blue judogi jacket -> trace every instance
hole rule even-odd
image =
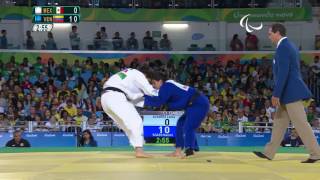
[[[170,111],[171,110],[181,110],[186,108],[190,99],[196,91],[194,88],[187,86],[183,85],[172,80],[168,80],[160,87],[159,91],[158,96],[149,96],[145,95],[145,100],[144,102],[145,106],[160,107],[161,107],[161,105],[167,104]]]

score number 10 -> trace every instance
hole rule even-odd
[[[160,132],[158,133],[163,134],[163,131],[165,134],[169,134],[170,133],[170,129],[169,125],[170,123],[169,119],[165,119],[165,126],[160,126],[158,127]]]
[[[78,15],[65,15],[65,21],[69,22],[70,23],[78,23],[80,20],[80,16]]]

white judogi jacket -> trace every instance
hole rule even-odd
[[[112,76],[104,83],[103,87],[104,89],[108,87],[114,87],[119,89],[126,93],[128,99],[132,101],[136,106],[143,107],[144,102],[143,99],[144,94],[151,96],[155,96],[158,94],[156,90],[152,87],[143,73],[135,69],[127,69],[117,73]]]

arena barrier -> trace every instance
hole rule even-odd
[[[217,134],[209,133],[203,134],[198,133],[197,138],[199,146],[263,146],[269,141],[271,134],[269,133],[237,133]],[[76,133],[54,132],[35,132],[31,133],[24,133],[23,138],[27,139],[30,143],[32,147],[76,147],[78,143],[79,139],[78,135]],[[95,140],[97,141],[98,147],[110,147],[129,146],[129,142],[125,134],[116,132],[117,133],[109,132],[94,132],[93,135]],[[7,141],[12,140],[12,133],[0,133],[0,147],[4,147]],[[317,133],[316,136],[320,144],[320,133]]]

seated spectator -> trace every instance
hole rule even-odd
[[[0,108],[0,130],[2,131],[6,131],[8,126],[9,126],[9,123],[4,112],[4,110],[1,106]]]
[[[222,117],[221,113],[216,113],[216,116],[214,120],[212,128],[212,132],[218,133],[223,132],[222,128],[223,124],[222,125],[223,121],[222,123]]]
[[[64,125],[69,124],[67,123],[71,122],[72,118],[71,118],[66,110],[63,109],[59,111],[56,111],[55,117],[59,124]]]
[[[268,117],[266,116],[261,115],[261,116],[255,118],[255,125],[258,126],[267,126],[268,124]],[[262,127],[260,128],[256,128],[256,132],[265,132],[266,128]],[[263,108],[262,110],[264,110]]]
[[[230,49],[233,51],[243,51],[243,45],[242,41],[238,38],[238,34],[234,34],[233,37],[233,38],[230,43]]]
[[[313,122],[312,125],[313,128],[318,129],[313,132],[317,133],[315,132],[320,132],[320,117],[316,118]]]
[[[319,56],[315,56],[314,58],[314,62],[310,64],[310,67],[312,71],[316,76],[317,74],[319,78],[320,76],[320,62],[319,58],[320,60]]]
[[[283,141],[281,143],[282,146],[285,147],[296,147],[303,146],[303,143],[298,134],[296,130],[297,129],[292,129],[289,135],[290,136],[285,137]]]
[[[45,90],[48,85],[46,84],[48,84],[45,79],[45,76],[41,75],[40,75],[38,79],[35,83],[34,86],[38,88],[36,90],[42,97],[43,90]]]
[[[105,50],[112,49],[112,47],[110,47],[111,45],[108,39],[108,37],[106,32],[106,28],[105,27],[101,27],[99,33],[100,31],[101,37],[101,39],[100,44],[101,42],[100,50]]]
[[[102,112],[103,110],[101,102],[101,97],[97,97],[97,98],[95,102],[95,106],[94,104],[95,107],[94,112]]]
[[[108,37],[106,32],[106,28],[105,27],[101,27],[100,29],[101,39],[103,40],[107,40]]]
[[[268,118],[270,123],[273,122],[274,117],[276,109],[272,106],[271,107],[271,103],[270,100],[266,100],[265,103],[266,115]]]
[[[130,33],[130,38],[128,38],[127,43],[127,49],[130,50],[138,50],[139,47],[138,42],[138,41],[135,37],[135,33],[133,32]]]
[[[84,132],[83,130],[82,136],[80,140],[79,146],[82,147],[97,147],[97,143],[94,139],[90,131],[91,130],[85,130]]]
[[[219,104],[219,101],[218,100],[214,102],[214,103],[210,108],[211,112],[219,112],[219,106],[220,108]]]
[[[1,31],[0,44],[0,49],[7,49],[8,47],[8,43],[6,35],[7,34],[6,30],[2,29]]]
[[[100,88],[99,84],[94,81],[89,81],[88,90],[89,97],[94,98],[98,97],[100,92]]]
[[[245,116],[244,110],[242,109],[241,108],[238,112],[238,117],[237,122],[241,123],[244,122],[248,122],[248,118],[249,117]]]
[[[26,140],[22,138],[21,133],[20,131],[15,131],[13,134],[13,139],[9,141],[6,143],[6,147],[31,147],[30,143]]]
[[[62,86],[58,92],[57,93],[57,97],[59,98],[67,96],[69,96],[71,92],[70,91],[68,88],[67,84],[65,81],[62,85]]]
[[[80,108],[78,108],[77,111],[77,115],[74,117],[75,123],[77,126],[83,126],[87,124],[88,118],[87,116],[83,115],[83,110]]]
[[[80,38],[78,33],[77,32],[77,26],[72,26],[72,30],[69,35],[69,37],[72,51],[73,50],[79,50],[80,48]]]
[[[307,110],[307,119],[310,125],[314,124],[313,123],[313,121],[315,121],[317,117],[317,113],[315,111],[314,107],[310,106],[309,106]]]
[[[152,43],[152,49],[153,51],[157,51],[158,49],[158,41],[155,41],[155,39]]]
[[[206,44],[202,49],[202,51],[216,51],[216,48],[212,45],[214,44]]]
[[[75,126],[75,121],[70,116],[67,111],[63,110],[60,112],[60,116],[58,120],[59,122],[59,124],[63,125],[63,130],[66,132],[81,132],[82,130],[82,128],[77,126]]]
[[[44,130],[44,120],[43,122],[42,118],[40,114],[37,114],[35,118],[35,121],[32,122],[34,130],[36,131],[40,131]]]
[[[35,123],[36,119],[36,118],[38,114],[37,110],[35,106],[32,106],[30,109],[30,114],[27,116],[25,118],[26,121],[34,121]]]
[[[63,108],[66,112],[67,110],[68,116],[69,114],[72,118],[73,117],[77,115],[77,110],[76,106],[71,99],[68,99],[65,104],[64,106],[63,104]]]
[[[123,48],[123,39],[124,38],[120,37],[120,33],[119,32],[115,32],[115,34],[113,38],[112,37],[113,50],[122,50]]]
[[[100,50],[102,45],[102,40],[103,40],[101,36],[101,32],[98,31],[96,34],[96,36],[93,41],[94,46],[95,50]]]
[[[95,72],[93,72],[91,76],[88,80],[88,82],[94,81],[92,82],[99,84],[101,80],[97,77],[97,73]]]
[[[160,41],[160,50],[165,50],[167,51],[172,50],[171,43],[172,42],[168,39],[168,35],[167,34],[163,34],[162,39]]]
[[[247,51],[257,51],[258,49],[258,39],[256,35],[255,37],[255,35],[248,32],[247,33],[246,32],[247,36],[245,40],[245,46]]]
[[[232,124],[233,126],[232,121],[232,116],[231,112],[232,110],[225,109],[223,112],[222,119],[222,129],[223,133],[231,132]]]
[[[45,127],[50,131],[58,131],[59,129],[59,122],[57,121],[55,116],[52,116],[49,121],[48,120],[45,124]]]
[[[105,74],[103,78],[100,83],[103,88],[104,83],[110,78],[110,73],[108,72],[106,73]]]
[[[150,34],[150,31],[146,31],[145,35],[146,34],[144,38],[143,39],[144,50],[150,50],[150,51],[152,50],[153,42],[154,41]]]
[[[212,125],[213,127],[211,120],[210,121],[210,116],[206,119],[208,120],[203,121],[201,124],[200,128],[200,132],[205,133],[211,133],[212,131]]]
[[[26,49],[31,50],[35,49],[35,43],[32,36],[31,35],[31,31],[26,31],[26,37],[27,35],[26,44]]]
[[[247,117],[249,122],[254,122],[256,117],[257,117],[257,112],[254,111],[257,109],[251,110],[249,106],[245,106],[244,111],[245,116]]]
[[[101,121],[99,117],[98,119],[95,113],[92,113],[87,123],[87,129],[91,130],[91,131],[95,132],[99,130],[101,130]]]
[[[230,122],[229,123],[231,124],[229,124],[231,127],[233,131],[234,129],[232,128],[236,127],[237,129],[238,123],[238,115],[237,114],[233,114]]]
[[[87,92],[88,90],[87,86],[83,79],[84,78],[78,77],[78,80],[77,85],[75,89],[75,90],[77,94],[77,99],[81,100],[86,99],[89,97]]]
[[[48,61],[47,65],[44,67],[48,68],[48,74],[46,74],[50,77],[53,77],[55,75],[56,63],[55,63],[53,58],[49,58]]]
[[[48,39],[44,41],[45,49],[48,50],[56,50],[58,49],[56,43],[54,39],[53,34],[52,32],[48,32]]]
[[[318,35],[316,35],[315,40],[315,50],[320,50],[320,36]]]

